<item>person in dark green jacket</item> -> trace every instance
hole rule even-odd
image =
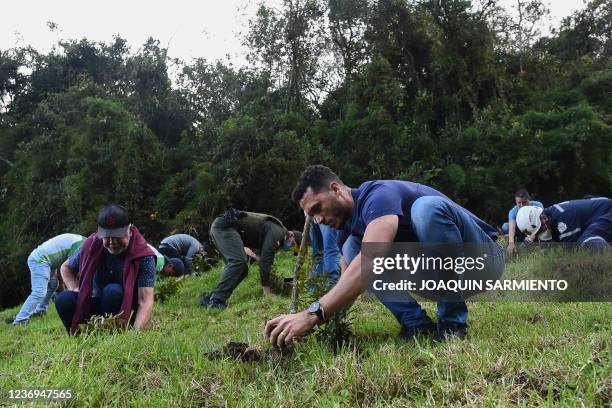
[[[219,281],[215,288],[201,299],[200,305],[209,308],[225,308],[227,300],[235,289],[248,274],[248,257],[244,250],[246,246],[259,255],[260,276],[264,295],[271,293],[270,282],[270,273],[277,249],[290,250],[293,245],[301,242],[301,233],[297,231],[291,231],[286,229],[280,220],[272,216],[258,213],[239,211],[232,209],[214,220],[211,227],[210,235],[217,249],[224,259],[225,265]]]

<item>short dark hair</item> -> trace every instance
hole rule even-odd
[[[304,170],[301,175],[292,194],[292,200],[297,203],[301,200],[304,194],[309,187],[313,190],[314,193],[318,193],[329,185],[330,182],[335,181],[343,185],[342,181],[338,177],[330,168],[322,165],[311,165]]]
[[[530,195],[526,189],[525,188],[521,188],[516,191],[514,196],[517,197],[522,198],[531,199]]]

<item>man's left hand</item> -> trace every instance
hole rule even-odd
[[[283,315],[271,320],[266,323],[264,334],[274,346],[283,347],[289,345],[296,338],[302,337],[308,334],[316,324],[319,319],[306,310],[295,314]]]

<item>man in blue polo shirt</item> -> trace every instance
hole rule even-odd
[[[307,168],[301,176],[293,193],[293,201],[299,201],[301,208],[321,223],[340,230],[348,222],[351,226],[351,236],[358,236],[363,243],[400,242],[461,243],[486,243],[491,250],[490,256],[497,268],[503,268],[503,250],[492,241],[498,237],[495,229],[439,192],[427,186],[400,180],[382,180],[365,182],[357,189],[348,188],[327,166],[315,165]],[[280,316],[267,322],[264,333],[274,345],[283,346],[291,343],[293,339],[308,334],[315,325],[326,321],[326,317],[351,304],[363,290],[361,274],[361,252],[354,258],[334,288],[308,309],[297,314]],[[420,332],[431,333],[434,329],[431,320],[417,302],[409,297],[406,302],[394,302],[386,305],[394,314],[402,326],[400,336],[409,338]],[[439,301],[438,306],[438,323],[435,333],[436,339],[442,340],[449,335],[464,338],[467,327],[467,307],[464,301],[447,302]]]
[[[612,248],[609,244],[612,240],[612,200],[604,197],[595,197],[597,198],[573,200],[555,204],[545,209],[532,206],[521,207],[517,215],[517,227],[527,235],[526,240],[531,241],[537,240],[576,243],[583,247],[599,250],[608,250]]]
[[[516,252],[515,242],[524,242],[525,236],[516,225],[516,217],[519,209],[525,206],[532,206],[544,208],[543,204],[537,200],[532,200],[530,195],[526,189],[522,188],[515,192],[515,206],[508,212],[508,221],[502,225],[502,230],[504,234],[508,234],[508,242],[507,253],[510,255]]]

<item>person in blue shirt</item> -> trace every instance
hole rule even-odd
[[[516,226],[516,217],[520,208],[524,206],[532,206],[544,208],[543,204],[537,200],[532,200],[530,195],[526,189],[522,188],[515,192],[515,206],[508,212],[508,221],[502,225],[502,231],[508,235],[508,244],[507,251],[510,256],[516,252],[516,242],[524,242],[525,236]]]
[[[583,247],[599,250],[610,250],[612,238],[612,200],[604,197],[596,197],[589,199],[581,199],[562,202],[543,209],[532,206],[521,207],[517,215],[517,227],[527,235],[526,241],[552,241],[568,243],[576,243]]]
[[[293,193],[293,200],[299,202],[301,208],[316,219],[318,223],[340,230],[349,222],[352,236],[358,236],[362,243],[407,242],[452,243],[484,243],[491,252],[487,254],[499,275],[503,269],[503,249],[493,241],[498,238],[496,230],[473,214],[434,189],[420,184],[397,180],[378,180],[365,182],[358,189],[352,189],[345,185],[331,169],[319,164],[307,168],[302,174]],[[280,316],[267,322],[264,333],[273,344],[282,347],[309,333],[315,325],[326,322],[326,317],[350,305],[363,290],[361,270],[361,253],[358,253],[341,276],[337,284],[325,295],[311,305],[309,309],[296,314]],[[438,324],[436,328],[421,306],[406,294],[407,300],[386,305],[401,323],[400,337],[410,338],[419,333],[434,334],[437,341],[449,336],[464,337],[466,333],[468,310],[464,301],[438,301]]]

